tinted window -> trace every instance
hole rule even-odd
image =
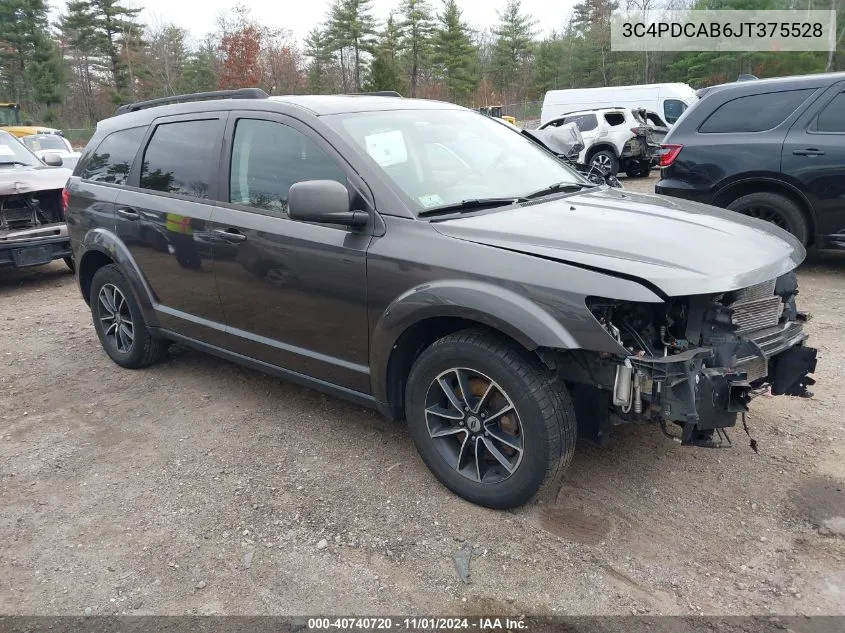
[[[157,127],[145,151],[142,165],[140,185],[142,188],[184,195],[204,199],[209,197],[210,183],[217,165],[218,148],[222,133],[221,122],[217,120],[202,120],[162,124]]]
[[[230,177],[230,202],[271,211],[280,215],[286,215],[289,190],[294,183],[310,180],[333,180],[346,184],[345,174],[330,156],[305,135],[293,128],[276,122],[247,119],[242,119],[237,123],[233,147]]]
[[[798,106],[815,90],[805,89],[739,97],[723,104],[708,117],[698,130],[703,133],[759,132],[769,130],[777,126],[793,113]]]
[[[147,127],[138,127],[115,132],[106,137],[92,154],[86,159],[85,166],[80,175],[83,179],[100,182],[119,184],[125,183]]]
[[[817,118],[816,131],[820,132],[845,133],[845,92],[841,92],[824,108]]]
[[[578,115],[567,117],[563,120],[563,123],[575,122],[581,132],[591,131],[598,127],[598,122],[596,116],[593,114],[585,114],[583,115]]]
[[[668,99],[664,101],[664,115],[667,122],[671,124],[675,123],[678,119],[688,107],[686,103],[677,99]]]

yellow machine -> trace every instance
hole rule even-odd
[[[16,103],[0,103],[0,129],[7,131],[16,136],[20,137],[37,134],[61,134],[60,130],[43,126],[25,125],[21,125],[20,106]]]
[[[483,107],[479,108],[479,112],[484,115],[502,119],[510,124],[515,125],[516,121],[515,117],[508,115],[502,115],[502,105],[497,106],[491,106]]]

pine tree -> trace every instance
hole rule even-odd
[[[66,80],[66,69],[56,45],[49,32],[48,15],[49,8],[45,0],[3,0],[0,4],[0,85],[9,98],[23,103],[26,108],[36,103],[50,105],[62,102]]]
[[[524,71],[531,56],[536,20],[522,13],[521,0],[508,0],[505,10],[498,14],[500,22],[494,32],[496,38],[492,57],[494,81],[497,87],[503,92],[512,94],[519,91],[524,83]]]
[[[459,102],[466,102],[477,83],[475,77],[476,53],[468,27],[463,22],[461,12],[455,0],[443,0],[443,13],[437,14],[438,26],[434,34],[432,45],[433,52],[432,57],[434,65],[446,85],[449,98]]]
[[[341,59],[341,66],[345,76],[344,50],[348,49],[351,57],[351,76],[354,89],[360,92],[362,88],[362,80],[364,61],[363,55],[372,49],[375,32],[375,20],[372,15],[371,0],[336,0],[330,10],[327,32],[333,49],[339,52]]]
[[[332,52],[328,36],[325,31],[315,27],[309,34],[305,41],[305,53],[310,59],[307,74],[307,87],[309,92],[315,94],[324,94],[330,91],[331,87],[329,74],[333,61]]]
[[[215,90],[218,84],[217,75],[217,45],[209,36],[201,43],[197,49],[188,54],[184,68],[182,80],[182,89],[186,92],[201,92]]]
[[[401,28],[403,33],[402,44],[407,62],[408,74],[409,96],[416,97],[421,72],[426,69],[429,62],[431,39],[435,27],[430,6],[426,0],[404,0],[400,6],[400,11],[402,18]]]
[[[391,12],[386,22],[385,27],[373,52],[373,57],[367,89],[372,91],[393,90],[402,92],[402,78],[399,64],[400,44],[400,30],[392,12]]]
[[[119,102],[125,100],[128,93],[134,92],[132,60],[133,53],[142,46],[141,37],[143,26],[136,21],[141,9],[131,9],[123,6],[120,0],[70,0],[67,5],[67,12],[61,21],[61,27],[69,43],[89,67],[85,69],[89,84],[92,77],[104,69],[110,74],[114,101]]]

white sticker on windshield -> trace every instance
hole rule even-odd
[[[428,208],[441,205],[443,204],[443,200],[439,195],[435,194],[429,194],[427,195],[423,195],[418,197],[419,202],[425,207]]]
[[[9,145],[4,145],[0,144],[0,156],[14,156],[15,154],[11,147],[7,146]]]
[[[398,130],[388,131],[365,136],[366,148],[368,153],[380,166],[384,167],[406,162],[408,158],[407,151],[402,132]]]

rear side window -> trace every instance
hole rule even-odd
[[[671,124],[676,122],[687,108],[688,107],[685,102],[678,99],[666,99],[664,102],[664,115],[667,122]]]
[[[617,126],[621,125],[625,123],[625,116],[621,113],[616,112],[612,113],[606,113],[604,116],[606,121],[612,126]]]
[[[125,183],[147,128],[143,126],[114,132],[106,137],[92,154],[87,159],[80,175],[82,179],[91,181],[109,183],[121,185]]]
[[[815,90],[811,89],[803,89],[740,97],[727,102],[716,109],[699,128],[699,132],[706,133],[759,132],[772,129],[788,118]]]
[[[815,131],[823,133],[845,133],[845,92],[840,92],[819,114],[816,122]]]
[[[161,124],[157,127],[145,151],[141,171],[140,184],[141,188],[205,199],[210,198],[210,185],[218,164],[220,143],[222,136],[222,124],[219,119],[187,121]]]
[[[581,132],[591,131],[598,127],[598,123],[596,115],[592,114],[586,114],[582,115],[578,115],[566,117],[561,123],[567,123],[574,122]]]

